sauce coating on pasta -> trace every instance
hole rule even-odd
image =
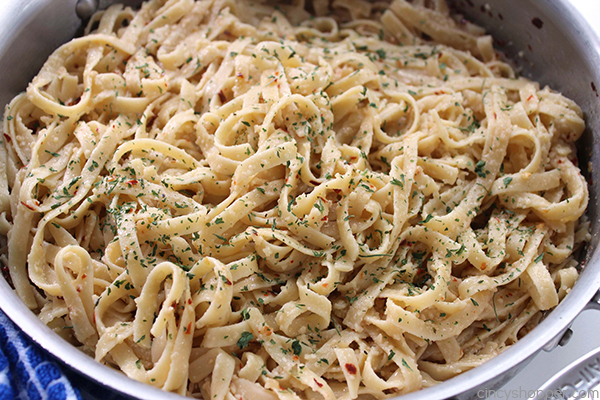
[[[451,14],[444,0],[382,3],[342,0],[272,5],[267,2],[219,0],[149,0],[137,11],[116,5],[93,16],[85,35],[57,48],[27,89],[6,107],[0,159],[0,232],[8,237],[7,263],[16,292],[41,320],[84,351],[136,380],[185,395],[207,399],[379,399],[419,390],[479,365],[517,341],[568,293],[578,276],[575,252],[588,238],[587,185],[577,165],[575,143],[585,128],[581,108],[560,94],[520,77],[497,55],[482,29]]]

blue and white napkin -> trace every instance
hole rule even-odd
[[[21,331],[16,327],[4,313],[0,311],[0,400],[81,400],[80,393],[70,382],[57,363],[53,361]]]

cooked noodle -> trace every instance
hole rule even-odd
[[[588,223],[582,217],[588,202],[587,185],[577,165],[575,143],[585,128],[581,108],[560,94],[520,77],[498,57],[482,29],[451,15],[444,0],[382,3],[342,0],[273,6],[265,2],[221,0],[150,0],[138,12],[117,5],[93,16],[85,35],[58,48],[26,90],[5,108],[4,145],[0,147],[0,232],[8,237],[7,264],[15,291],[43,322],[99,361],[115,367],[136,380],[185,395],[213,399],[380,399],[425,388],[485,362],[518,340],[569,292],[578,275],[574,253],[588,238]]]

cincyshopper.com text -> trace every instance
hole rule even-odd
[[[494,396],[497,399],[532,399],[532,398],[548,400],[593,399],[600,399],[600,390],[596,389],[588,390],[562,390],[558,389],[552,390],[530,390],[518,389],[506,390],[500,389],[496,390],[488,389],[482,389],[477,392],[477,397],[483,399]]]

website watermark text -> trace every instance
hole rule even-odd
[[[537,399],[552,400],[589,399],[600,400],[600,390],[596,389],[588,390],[562,390],[558,389],[554,390],[535,390],[513,389],[512,390],[502,389],[495,390],[491,389],[482,389],[477,392],[477,397],[483,399],[494,396],[498,399]]]

